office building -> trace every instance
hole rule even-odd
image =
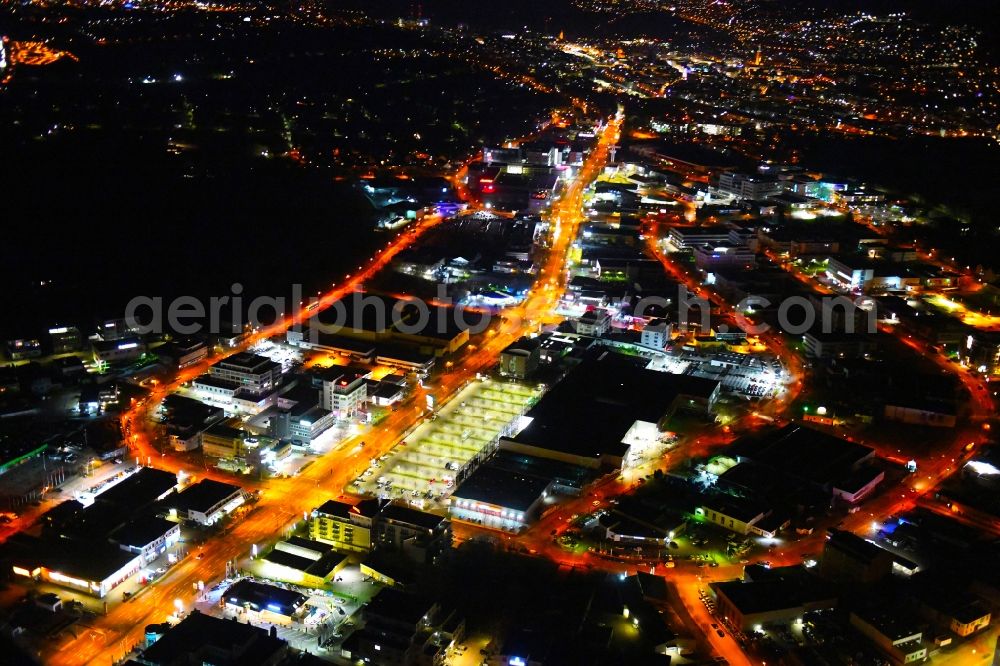
[[[322,370],[319,375],[322,381],[321,400],[320,406],[334,415],[337,420],[347,420],[357,417],[367,399],[367,385],[364,374],[335,366]]]
[[[776,179],[764,176],[734,172],[722,172],[719,177],[718,189],[722,192],[738,199],[745,199],[753,201],[761,201],[777,195],[783,191],[782,183]]]
[[[312,512],[309,529],[311,538],[318,541],[331,544],[339,550],[353,552],[369,552],[372,547],[373,521],[379,510],[379,500],[364,500],[356,505],[352,505],[330,499]]]
[[[694,245],[693,252],[696,266],[703,271],[713,271],[719,268],[740,268],[746,270],[752,270],[757,266],[756,254],[747,246],[734,245],[728,242],[723,243]]]
[[[365,608],[363,612],[365,623],[362,629],[352,634],[343,644],[342,655],[354,662],[403,666],[416,666],[424,662],[423,655],[429,651],[437,655],[440,644],[433,641],[435,631],[439,631],[441,610],[440,605],[421,596],[410,594],[392,588],[388,588],[381,591]]]
[[[231,382],[241,389],[249,393],[260,395],[270,393],[281,383],[281,365],[265,357],[248,352],[240,352],[217,362],[209,368],[209,375],[213,378]]]
[[[83,343],[83,336],[77,327],[73,326],[59,326],[48,329],[49,341],[50,347],[53,354],[61,354],[81,350]]]
[[[600,337],[606,334],[611,328],[611,316],[606,310],[594,309],[586,312],[575,321],[575,330],[577,334],[595,337]]]
[[[181,338],[167,343],[156,349],[156,354],[160,359],[180,369],[196,364],[206,359],[208,355],[208,348],[205,342],[191,338]]]
[[[733,629],[748,632],[761,629],[765,625],[789,624],[801,619],[806,612],[831,609],[837,605],[837,596],[832,588],[812,579],[792,574],[786,577],[779,575],[770,579],[758,581],[730,581],[710,584],[709,587],[717,599],[717,614]]]
[[[331,582],[337,572],[344,568],[348,561],[347,556],[337,553],[332,545],[294,536],[276,544],[274,548],[262,557],[262,570],[268,578],[313,588],[321,587]]]
[[[658,350],[663,350],[671,340],[673,331],[673,324],[663,319],[656,319],[646,323],[641,332],[640,345]]]
[[[521,337],[502,351],[500,357],[500,372],[503,376],[507,376],[522,379],[529,377],[537,370],[541,355],[541,338]]]
[[[146,344],[139,338],[121,338],[109,341],[99,340],[92,342],[94,362],[101,365],[134,361],[144,355],[147,350]]]
[[[452,546],[452,533],[450,521],[445,517],[393,503],[385,506],[375,519],[373,542],[377,547],[391,551],[404,553],[412,560],[419,562],[437,562]]]

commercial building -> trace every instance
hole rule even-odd
[[[131,553],[140,555],[142,564],[146,565],[164,553],[180,540],[180,526],[176,523],[154,515],[145,515],[134,519],[112,532],[109,538],[112,543],[118,544],[121,549]]]
[[[600,337],[606,334],[610,330],[612,317],[606,310],[598,309],[594,309],[586,312],[577,319],[574,324],[576,333],[580,335],[584,335],[594,337]]]
[[[287,410],[283,410],[271,417],[272,434],[277,437],[288,440],[299,446],[308,447],[323,433],[336,423],[336,414],[317,405],[309,406],[305,403],[300,402]]]
[[[671,340],[673,331],[673,324],[663,319],[654,319],[646,324],[641,331],[640,342],[642,346],[649,347],[658,350],[663,350]]]
[[[376,380],[366,380],[367,386],[367,399],[373,406],[386,407],[395,404],[402,400],[406,391],[406,387],[405,383],[398,383],[391,381],[387,381],[384,379],[380,381]]]
[[[413,302],[409,300],[371,294],[354,293],[335,303],[316,315],[319,324],[308,330],[287,335],[287,339],[294,344],[312,347],[323,342],[322,329],[339,336],[376,344],[378,354],[391,356],[392,346],[402,345],[423,353],[438,356],[455,351],[469,341],[469,328],[474,322],[464,322],[464,318],[472,318],[468,312],[459,317],[453,308]]]
[[[728,453],[739,462],[752,462],[771,470],[776,478],[783,477],[808,482],[816,489],[832,495],[833,487],[859,470],[875,457],[873,448],[812,429],[796,423],[791,423],[783,427],[738,440],[731,445]]]
[[[340,550],[355,552],[366,552],[375,549],[401,553],[418,562],[434,562],[450,548],[452,536],[450,522],[447,518],[431,513],[373,499],[367,499],[353,505],[331,500],[312,511],[310,526],[310,537],[318,541],[330,544]]]
[[[937,427],[954,428],[957,423],[958,413],[955,401],[938,399],[906,393],[898,395],[894,395],[887,399],[883,409],[883,414],[887,420],[928,427]]]
[[[112,544],[93,541],[76,541],[68,539],[40,539],[21,533],[9,537],[8,542],[13,575],[52,583],[100,598],[139,571],[143,564],[141,555],[126,551]]]
[[[255,666],[278,666],[286,661],[289,651],[286,642],[274,636],[266,629],[238,621],[216,618],[194,610],[175,626],[150,625],[146,631],[148,646],[133,661],[144,666],[176,666],[180,664],[245,664]]]
[[[180,492],[164,500],[164,505],[170,510],[171,516],[184,520],[190,520],[205,526],[216,523],[245,502],[245,493],[239,486],[209,479],[203,479],[189,486]]]
[[[1000,332],[992,331],[980,331],[976,330],[969,333],[958,348],[959,357],[963,364],[982,373],[992,375],[1000,374]]]
[[[230,586],[222,594],[226,608],[237,615],[238,619],[252,623],[263,622],[289,626],[294,619],[300,616],[307,600],[305,596],[295,591],[246,579],[241,579]]]
[[[711,226],[681,227],[671,227],[668,236],[669,243],[679,250],[689,250],[699,246],[710,245],[717,245],[729,242],[731,230],[730,226],[718,225]]]
[[[833,590],[820,582],[802,576],[790,575],[759,581],[734,581],[711,583],[709,587],[716,597],[718,614],[729,626],[738,631],[753,631],[766,625],[791,623],[802,618],[803,613],[834,608],[837,603],[837,597]]]
[[[318,328],[305,328],[298,330],[293,327],[286,332],[286,340],[289,345],[316,350],[349,358],[351,360],[369,364],[375,360],[376,352],[376,345],[368,341],[329,333],[322,331]]]
[[[209,457],[227,459],[233,459],[245,456],[244,440],[251,435],[245,431],[222,423],[218,423],[208,427],[201,435],[201,447],[204,455]]]
[[[833,483],[833,494],[835,498],[849,505],[854,505],[870,495],[885,479],[885,472],[874,466],[864,466],[842,480]]]
[[[945,627],[960,638],[965,638],[989,626],[992,615],[990,609],[984,600],[974,594],[954,589],[950,585],[944,586],[934,585],[919,591],[916,596],[919,611],[922,616],[940,627]]]
[[[99,494],[89,499],[126,508],[132,511],[140,511],[169,496],[175,489],[177,485],[177,475],[171,472],[150,467],[142,467],[136,473],[113,485],[108,485]],[[80,499],[85,504],[86,500]]]
[[[781,182],[776,179],[764,176],[734,172],[724,172],[719,175],[718,189],[724,193],[740,199],[745,199],[756,201],[767,199],[782,192],[783,188]]]
[[[822,359],[841,358],[864,358],[876,352],[878,348],[878,343],[876,335],[862,332],[854,333],[823,333],[817,326],[816,329],[808,331],[803,335],[803,345],[806,355],[812,358]]]
[[[391,332],[384,331],[381,336],[374,335],[351,337],[323,332],[316,328],[307,328],[303,330],[289,329],[285,336],[288,344],[307,349],[312,349],[342,356],[363,363],[376,363],[400,369],[404,371],[425,374],[434,366],[436,356],[434,349],[427,351],[402,344],[392,343]],[[457,342],[463,336],[459,335],[455,340]],[[378,344],[373,341],[378,336]]]
[[[537,517],[546,498],[552,491],[553,481],[539,476],[515,472],[486,463],[482,465],[461,482],[450,498],[449,513],[457,519],[507,531],[520,531]]]
[[[893,555],[875,544],[847,531],[830,529],[820,562],[820,575],[827,579],[839,583],[873,583],[886,577],[892,572]]]
[[[225,414],[223,408],[205,404],[198,400],[173,393],[165,397],[158,411],[163,430],[169,437],[174,450],[188,451],[197,449],[201,444],[201,433],[212,424],[221,420]]]
[[[104,341],[116,341],[134,337],[138,334],[137,328],[124,318],[105,320],[99,326],[97,332],[99,338]]]
[[[721,387],[717,381],[648,370],[609,352],[599,358],[584,361],[565,376],[521,419],[519,432],[501,438],[498,446],[502,449],[544,458],[549,458],[589,468],[609,467],[621,469],[630,455],[637,459],[659,437],[660,425],[678,410],[706,416],[712,413]]]
[[[316,541],[293,536],[284,541],[277,543],[273,549],[263,556],[263,572],[266,577],[312,588],[322,587],[332,581],[336,573],[347,565],[347,557],[336,552],[333,546]]]
[[[849,618],[849,624],[866,637],[894,664],[908,664],[926,659],[928,651],[923,642],[923,634],[915,622],[905,619],[905,612],[887,611],[865,611],[851,611]]]
[[[755,252],[745,246],[737,245],[727,242],[722,243],[695,245],[693,251],[696,266],[703,271],[711,271],[725,267],[741,268],[745,270],[751,270],[756,267],[757,260]]]

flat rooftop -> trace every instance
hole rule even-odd
[[[759,437],[745,438],[734,443],[730,448],[730,454],[740,459],[748,459],[770,467],[791,476],[808,480],[821,485],[825,485],[850,474],[858,464],[874,455],[874,450],[870,447],[818,431],[792,422],[786,426]]]
[[[260,374],[276,368],[280,369],[280,365],[268,358],[251,352],[244,351],[232,355],[213,364],[212,368],[224,368],[243,372]]]
[[[154,514],[135,518],[117,529],[109,536],[111,540],[121,545],[139,548],[144,547],[164,536],[171,530],[177,527],[177,523],[169,521]]]
[[[292,614],[308,600],[305,596],[297,592],[272,585],[241,579],[229,587],[222,595],[226,602],[238,605],[248,604],[259,609],[267,609],[274,610],[278,608],[281,613],[288,615]]]
[[[389,504],[383,508],[380,514],[380,518],[416,526],[428,530],[434,530],[446,519],[439,515],[414,509],[398,504]]]
[[[421,596],[404,592],[391,588],[386,588],[373,598],[364,610],[366,620],[373,616],[395,620],[402,623],[416,625],[432,608],[434,603]]]
[[[235,652],[233,663],[243,666],[259,666],[274,663],[278,655],[286,651],[286,643],[280,639],[271,637],[266,629],[235,621],[215,618],[194,610],[177,625],[169,630],[158,640],[142,653],[143,662],[166,666],[179,663],[187,663],[194,656],[207,652],[211,654]]]
[[[237,493],[242,491],[239,486],[210,479],[204,479],[184,489],[168,501],[171,508],[204,512]]]
[[[174,473],[149,467],[144,467],[128,478],[98,495],[100,501],[124,506],[135,509],[148,505],[173,490],[177,484],[177,478]]]
[[[846,554],[855,559],[869,562],[881,557],[891,555],[888,551],[865,539],[850,532],[831,528],[828,535],[828,539],[824,548],[830,548]]]
[[[117,546],[106,542],[65,539],[49,539],[32,537],[21,532],[10,537],[4,545],[4,549],[12,563],[30,571],[39,566],[72,577],[91,582],[101,582],[118,572],[138,556],[123,550]]]
[[[489,462],[482,465],[462,482],[454,492],[452,502],[458,499],[487,503],[521,512],[527,511],[541,496],[552,481],[543,477],[521,473],[495,466]]]
[[[744,616],[748,615],[796,608],[809,604],[826,601],[834,602],[837,596],[830,588],[819,581],[804,579],[775,579],[770,580],[742,582],[738,580],[710,584],[710,587],[718,594],[724,595]]]
[[[517,443],[579,456],[597,458],[604,455],[623,457],[628,447],[622,441],[636,420],[657,424],[673,410],[678,398],[707,399],[718,389],[718,381],[649,370],[636,366],[630,359],[619,359],[616,355],[606,354],[600,359],[586,360],[555,385],[526,415],[532,421],[510,441]]]

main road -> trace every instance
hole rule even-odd
[[[368,466],[370,460],[387,452],[422,418],[423,409],[412,399],[365,437],[364,447],[352,440],[314,462],[295,478],[271,480],[260,486],[261,498],[244,517],[204,544],[196,556],[184,559],[154,585],[132,599],[112,607],[106,615],[95,618],[87,630],[54,646],[45,656],[46,663],[61,666],[113,663],[144,638],[145,625],[162,622],[174,611],[176,600],[191,609],[197,584],[221,578],[228,562],[249,555],[253,546],[274,540],[290,525],[329,498],[339,496],[346,485]],[[481,373],[493,366],[503,348],[541,323],[553,321],[553,311],[563,287],[568,252],[583,217],[582,211],[585,192],[607,162],[609,150],[618,140],[621,123],[621,113],[606,123],[595,145],[576,177],[569,181],[550,211],[551,242],[535,283],[524,302],[483,334],[479,345],[438,377],[433,389],[439,401],[445,401]],[[297,313],[251,335],[242,348],[287,330],[361,285],[424,231],[440,222],[440,217],[423,221],[414,230],[400,235],[354,274],[319,298],[320,307]],[[153,447],[143,426],[149,409],[166,393],[206,370],[204,363],[181,372],[171,383],[156,388],[151,397],[122,417],[138,455],[155,457],[160,467],[210,476],[201,467],[193,471],[171,457],[162,457]]]

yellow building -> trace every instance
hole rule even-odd
[[[338,572],[346,566],[349,557],[338,553],[330,545],[311,540],[293,536],[285,541],[278,543],[272,551],[263,556],[257,565],[258,571],[265,577],[308,587],[317,588],[330,583]]]
[[[224,459],[234,459],[244,456],[244,439],[248,436],[248,432],[226,425],[216,423],[201,434],[201,445],[205,456]]]
[[[370,552],[372,544],[372,520],[379,510],[378,500],[365,500],[356,505],[330,500],[313,511],[310,526],[310,538],[333,546],[339,550],[354,552]]]

